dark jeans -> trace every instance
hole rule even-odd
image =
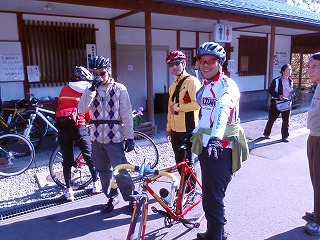
[[[93,165],[91,158],[92,147],[91,146],[90,137],[86,126],[74,126],[72,127],[59,128],[58,134],[58,138],[61,149],[63,160],[63,172],[67,188],[71,188],[71,169],[75,161],[74,156],[73,150],[74,150],[73,146],[74,142],[79,148],[88,166],[94,182],[98,179],[96,170]]]
[[[179,132],[171,131],[171,142],[175,158],[176,163],[177,163],[181,162],[184,158],[184,151],[181,151],[180,147],[183,143],[184,138],[185,138],[188,133],[186,132]],[[193,162],[191,148],[187,151],[187,155],[186,155],[191,165]]]
[[[231,166],[232,154],[232,150],[228,148],[224,149],[221,155],[218,160],[214,160],[208,154],[207,149],[203,146],[202,152],[199,156],[202,174],[203,200],[203,207],[208,224],[207,227],[207,232],[209,239],[218,239],[220,240],[224,230],[224,226],[227,221],[225,217],[225,209],[224,200],[227,187],[230,182],[232,178]]]
[[[264,130],[264,135],[268,135],[268,137],[271,133],[272,128],[274,123],[278,117],[281,112],[282,121],[282,125],[281,130],[282,139],[288,138],[289,136],[289,122],[290,114],[291,110],[286,111],[282,112],[278,111],[278,110],[276,107],[276,102],[275,100],[271,100],[269,111],[269,114],[267,123]]]

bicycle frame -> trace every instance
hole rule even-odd
[[[35,108],[35,113],[30,114],[29,122],[27,127],[23,135],[25,136],[29,136],[31,129],[31,128],[36,117],[37,116],[38,116],[51,127],[54,131],[58,132],[58,130],[45,116],[41,113],[43,112],[51,114],[55,114],[55,112],[50,110],[45,109],[40,107],[42,105],[37,104],[33,104],[33,105]]]
[[[165,211],[156,209],[153,205],[151,208],[154,213],[159,213],[165,217],[165,224],[167,227],[174,221],[178,221],[184,223],[192,224],[196,228],[200,226],[200,222],[204,216],[204,212],[195,222],[191,222],[183,218],[186,214],[202,202],[202,198],[199,199],[182,211],[184,185],[187,177],[190,174],[200,187],[202,188],[202,183],[198,180],[196,175],[185,159],[178,164],[163,171],[154,170],[150,172],[149,169],[145,168],[143,163],[141,167],[137,166],[133,166],[129,164],[124,164],[116,166],[113,173],[115,175],[122,169],[130,169],[139,172],[142,178],[141,189],[142,187],[141,193],[133,196],[136,200],[136,204],[131,218],[129,232],[128,230],[127,240],[131,239],[131,232],[133,223],[136,213],[141,206],[141,203],[145,205],[143,214],[144,220],[141,229],[140,227],[141,239],[144,239],[144,234],[145,234],[148,211],[149,198],[148,193],[162,206]],[[163,176],[167,177],[171,179],[171,196],[170,200],[168,204],[153,190],[150,184],[156,181]],[[181,169],[181,177],[179,185],[179,189],[177,192],[177,184],[173,174],[172,173],[178,169]],[[147,176],[151,174],[152,172],[152,176]]]
[[[144,178],[144,182],[143,191],[145,191],[152,195],[157,201],[166,211],[174,221],[178,221],[186,214],[195,207],[201,202],[202,202],[202,199],[199,200],[182,212],[180,211],[182,203],[183,186],[185,181],[186,176],[190,173],[199,185],[201,188],[202,186],[200,182],[197,178],[195,174],[190,167],[186,161],[182,161],[176,165],[165,170],[163,171],[170,173],[174,172],[175,171],[180,168],[181,170],[181,175],[180,182],[177,194],[176,203],[176,207],[172,211],[172,207],[175,195],[171,190],[171,199],[169,204],[166,204],[162,199],[149,185],[151,183],[155,181],[162,176],[157,175],[151,178]],[[157,209],[153,208],[153,211],[159,212]]]

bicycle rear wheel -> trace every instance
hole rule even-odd
[[[138,203],[133,212],[128,232],[127,239],[128,240],[138,240],[143,239],[145,233],[146,227],[148,210],[147,205],[147,198],[141,198]]]
[[[71,184],[73,189],[76,190],[84,189],[87,186],[92,182],[92,177],[89,168],[86,164],[82,156],[80,149],[74,144],[74,165],[71,170]],[[54,182],[59,186],[66,189],[66,186],[63,174],[63,164],[62,166],[63,160],[60,145],[54,150],[50,158],[49,167],[50,174]]]
[[[193,228],[195,227],[194,222],[198,220],[201,215],[203,214],[203,210],[201,202],[202,202],[202,194],[201,177],[201,172],[200,163],[198,159],[196,158],[194,163],[192,167],[195,174],[197,178],[200,183],[201,184],[197,183],[196,179],[191,175],[189,175],[186,179],[184,183],[182,199],[181,210],[182,214],[185,210],[187,212],[184,214],[182,222],[185,227],[189,228]]]
[[[28,139],[21,135],[17,134],[13,134],[9,133],[10,134],[5,134],[0,136],[0,176],[12,176],[17,175],[22,173],[28,169],[32,163],[35,157],[35,152],[34,148],[32,144]]]
[[[136,166],[141,166],[141,164],[145,161],[146,164],[150,163],[151,167],[154,168],[157,166],[159,159],[159,153],[156,145],[150,137],[142,132],[134,131],[134,150],[130,152],[126,152],[126,157],[129,163]]]

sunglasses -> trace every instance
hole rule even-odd
[[[94,76],[105,76],[107,72],[108,71],[102,71],[99,73],[94,73]]]
[[[203,60],[199,60],[199,64],[202,65],[208,64],[209,65],[216,64],[219,60],[215,58],[210,59],[209,61]]]
[[[181,61],[174,61],[176,62],[172,62],[168,63],[168,66],[171,67],[178,66],[183,62]]]

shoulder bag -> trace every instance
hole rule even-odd
[[[69,107],[71,108],[60,109],[62,110],[57,110],[55,116],[55,121],[57,126],[62,128],[64,127],[68,127],[75,126],[77,122],[77,118],[78,114],[77,112],[77,108],[73,107]]]
[[[292,106],[292,100],[290,99],[291,100],[279,101],[281,100],[276,100],[276,107],[278,110],[278,111],[282,112],[290,110]]]

